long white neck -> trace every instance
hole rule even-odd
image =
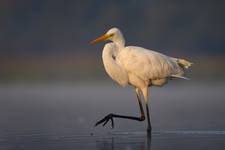
[[[111,78],[117,82],[122,86],[126,86],[128,83],[128,77],[127,73],[122,67],[117,64],[116,59],[118,51],[118,49],[117,44],[113,43],[110,43],[106,44],[103,50],[102,57],[104,66],[107,73]],[[121,44],[120,46],[122,46]]]
[[[125,46],[125,40],[122,33],[119,31],[112,37],[111,41],[117,45],[115,46],[117,46],[119,51],[123,49]]]
[[[117,46],[119,51],[123,49],[125,46],[125,40],[123,39],[119,39],[114,41],[113,41],[116,45]]]

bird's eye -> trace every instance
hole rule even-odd
[[[110,36],[111,37],[115,34],[112,33],[108,35]]]

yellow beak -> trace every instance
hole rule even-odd
[[[100,42],[106,40],[112,36],[111,34],[105,34],[101,36],[94,40],[90,42],[91,44],[95,44]]]

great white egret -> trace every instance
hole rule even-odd
[[[141,101],[141,93],[143,94],[147,115],[147,121],[148,125],[147,132],[151,133],[152,128],[150,119],[148,103],[148,86],[161,86],[165,84],[169,79],[176,78],[188,79],[183,76],[185,68],[189,68],[192,64],[192,63],[184,59],[176,58],[164,55],[158,52],[135,46],[125,46],[125,40],[121,31],[117,28],[111,28],[107,33],[90,42],[93,44],[106,40],[112,41],[104,45],[102,55],[103,63],[106,71],[109,76],[115,81],[123,87],[129,85],[134,86],[136,94],[138,103],[140,108],[140,117],[127,116],[110,113],[102,119],[98,121],[95,125],[103,124],[103,127],[110,119],[113,128],[114,124],[113,118],[122,118],[135,120],[140,121],[145,121],[145,116]]]

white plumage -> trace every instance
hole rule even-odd
[[[125,41],[122,34],[120,30],[116,28],[111,28],[107,33],[91,42],[96,43],[103,40],[108,40],[113,41],[106,44],[103,50],[102,57],[104,66],[107,73],[110,77],[122,86],[131,85],[135,88],[137,93],[142,92],[144,96],[146,104],[147,106],[148,92],[147,88],[150,86],[161,86],[165,84],[168,79],[175,78],[180,78],[187,79],[183,76],[184,74],[184,68],[188,68],[193,64],[186,60],[170,57],[155,51],[149,50],[141,47],[133,46],[125,46]],[[151,126],[149,123],[149,129]]]
[[[109,37],[114,42],[107,43],[104,48],[102,57],[103,59],[104,66],[108,75],[122,86],[127,86],[125,85],[130,84],[140,89],[144,86],[151,86],[149,85],[162,86],[169,79],[173,77],[183,78],[184,71],[183,69],[192,64],[186,61],[187,64],[183,63],[179,59],[170,57],[157,52],[140,47],[134,46],[124,46],[125,42],[121,32],[116,28],[111,28],[107,33],[107,35],[113,34],[116,37]]]

